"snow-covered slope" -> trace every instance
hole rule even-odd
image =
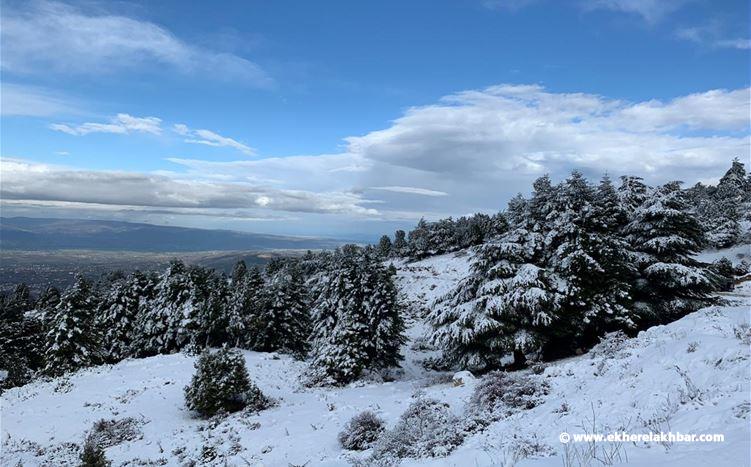
[[[182,354],[160,356],[81,371],[65,379],[34,383],[8,391],[2,397],[2,465],[76,465],[79,445],[97,420],[128,420],[128,439],[105,449],[114,465],[203,465],[325,466],[346,465],[369,454],[341,451],[336,435],[353,415],[370,408],[392,426],[417,392],[446,401],[459,416],[472,391],[472,383],[457,387],[441,375],[423,370],[418,361],[435,353],[416,343],[425,328],[418,318],[420,308],[442,294],[468,272],[468,255],[446,255],[415,263],[397,264],[399,288],[412,310],[404,371],[391,382],[371,381],[335,389],[304,389],[300,382],[305,365],[286,356],[244,352],[251,376],[265,394],[277,399],[277,406],[257,414],[234,414],[219,422],[196,419],[185,409],[183,391],[193,372],[194,357]],[[550,364],[535,379],[548,382],[550,389],[542,404],[495,423],[482,433],[471,436],[447,458],[404,461],[404,465],[507,465],[560,466],[585,446],[569,444],[568,452],[558,438],[562,430],[571,433],[623,431],[642,433],[659,430],[687,433],[724,433],[725,443],[653,445],[627,443],[599,446],[602,455],[613,454],[636,465],[697,465],[732,466],[749,465],[751,366],[748,329],[751,288],[750,282],[725,297],[728,304],[703,309],[669,325],[656,327],[613,347],[609,356],[587,354]]]

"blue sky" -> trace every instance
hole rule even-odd
[[[560,179],[575,167],[590,175],[636,173],[656,184],[676,177],[690,183],[715,180],[736,155],[748,161],[749,9],[748,1],[670,0],[497,0],[460,1],[302,2],[2,2],[2,215],[42,215],[118,219],[278,233],[342,236],[373,235],[428,218],[502,209],[508,199],[544,172]]]

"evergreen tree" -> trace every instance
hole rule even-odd
[[[231,338],[228,333],[229,315],[228,310],[228,281],[225,275],[216,273],[215,271],[196,266],[189,268],[189,273],[191,285],[190,296],[186,309],[186,317],[176,330],[177,342],[189,342],[193,349],[219,346],[229,342]]]
[[[185,387],[185,394],[186,404],[190,410],[194,410],[203,416],[212,416],[221,412],[234,412],[244,408],[256,411],[261,410],[269,406],[271,402],[250,379],[243,356],[240,352],[223,347],[215,352],[205,351],[201,354],[196,363],[196,371],[189,386]]]
[[[621,184],[618,190],[618,195],[621,205],[629,217],[646,201],[648,194],[648,188],[643,182],[642,178],[634,176],[621,176]]]
[[[505,217],[508,223],[511,228],[516,228],[527,224],[529,217],[529,203],[520,193],[509,200]]]
[[[544,175],[533,182],[533,194],[528,205],[528,213],[525,219],[531,231],[542,232],[549,230],[549,217],[556,207],[557,195],[558,190],[552,186],[551,181],[548,175]]]
[[[44,325],[39,313],[31,312],[34,305],[28,286],[22,283],[0,301],[0,368],[6,372],[5,376],[0,382],[0,393],[5,389],[23,385],[30,381],[34,373],[43,366],[42,343],[44,339]]]
[[[556,319],[563,297],[556,289],[557,279],[547,271],[533,264],[540,254],[542,243],[541,235],[519,227],[496,241],[485,244],[479,252],[470,274],[453,290],[439,300],[427,318],[433,327],[432,340],[444,348],[444,356],[449,363],[477,371],[485,371],[499,367],[511,359],[519,366],[524,364],[527,355],[537,355],[541,353],[545,329]]]
[[[258,267],[247,270],[238,283],[233,280],[233,286],[229,297],[228,308],[228,331],[231,343],[238,347],[249,347],[251,339],[250,330],[252,321],[261,314],[266,305],[264,291],[265,282]]]
[[[403,257],[408,255],[408,244],[406,238],[406,234],[404,230],[396,230],[394,238],[393,249],[394,255],[399,257]]]
[[[744,165],[736,157],[731,167],[721,179],[712,196],[704,200],[702,212],[707,230],[707,236],[710,244],[718,248],[725,248],[736,244],[740,239],[742,232],[740,222],[743,218],[745,207],[744,200],[747,190],[746,173]]]
[[[248,330],[249,346],[252,350],[265,351],[283,351],[301,357],[306,353],[309,346],[307,340],[310,333],[310,321],[307,297],[301,273],[298,266],[292,263],[283,269],[276,272],[264,292],[264,298],[262,304],[252,316]]]
[[[92,294],[92,284],[79,275],[74,284],[65,291],[51,318],[45,344],[44,358],[45,362],[44,373],[53,376],[58,376],[71,371],[98,363],[101,359],[98,352],[99,346],[99,338],[94,331],[93,320],[93,313],[97,305]]]
[[[430,229],[427,221],[422,217],[415,228],[409,232],[408,239],[408,249],[410,258],[421,259],[431,255],[430,233]]]
[[[604,179],[596,191],[580,173],[575,171],[556,191],[557,195],[554,209],[546,215],[549,223],[549,231],[545,232],[547,256],[545,263],[565,281],[565,291],[566,299],[562,308],[561,322],[551,327],[550,352],[565,354],[578,347],[591,345],[607,330],[631,327],[635,324],[631,318],[628,276],[630,259],[627,255],[627,243],[622,239],[620,230],[625,222],[625,214],[621,209],[614,189],[608,178]]]
[[[183,262],[175,260],[171,262],[166,272],[161,275],[154,291],[154,298],[139,314],[137,321],[137,337],[134,347],[138,356],[146,356],[158,354],[175,352],[189,343],[190,339],[189,326],[195,313],[193,300],[195,296],[194,286],[187,268]]]
[[[242,283],[248,270],[247,266],[244,260],[240,260],[234,265],[231,277],[233,286],[236,286]]]
[[[315,325],[313,331],[313,380],[318,383],[324,382],[345,384],[358,378],[365,369],[378,369],[396,365],[400,361],[399,346],[404,342],[403,331],[404,327],[396,297],[396,291],[391,273],[375,258],[360,251],[355,246],[345,246],[338,253],[331,270],[320,279],[313,311]]]
[[[48,286],[40,295],[37,301],[36,307],[39,312],[44,316],[45,315],[56,307],[60,300],[61,295],[59,290],[53,286]]]
[[[148,306],[149,302],[153,297],[154,282],[150,277],[136,270],[129,278],[114,283],[109,291],[99,305],[97,316],[98,325],[102,332],[103,353],[106,360],[110,362],[117,362],[131,355],[133,351],[132,347],[137,317],[144,307]]]
[[[0,320],[7,320],[20,321],[23,317],[24,313],[34,308],[34,302],[31,296],[30,290],[27,284],[21,283],[16,286],[13,291],[0,302]]]
[[[379,239],[378,249],[379,255],[385,258],[389,258],[392,254],[392,243],[390,238],[388,235],[384,235]]]
[[[671,182],[654,191],[645,202],[633,213],[633,219],[626,229],[633,249],[640,253],[637,258],[640,275],[635,288],[636,309],[643,324],[665,323],[678,318],[711,302],[709,295],[717,286],[713,274],[691,256],[699,251],[704,241],[704,232],[694,215],[689,212],[687,203],[679,182]]]

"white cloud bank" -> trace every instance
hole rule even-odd
[[[150,174],[75,170],[20,161],[4,161],[3,198],[33,202],[70,202],[204,210],[245,209],[336,215],[343,222],[353,219],[407,220],[503,209],[506,201],[518,191],[528,191],[534,178],[548,172],[555,180],[564,178],[575,168],[590,176],[633,174],[643,176],[652,184],[676,179],[691,183],[723,174],[734,156],[749,161],[749,89],[707,91],[667,100],[628,102],[585,93],[555,93],[535,85],[501,85],[449,95],[433,105],[412,108],[384,129],[346,139],[346,150],[340,154],[281,157],[223,162],[177,158],[168,158],[179,170]],[[194,130],[182,126],[177,130],[193,137]],[[337,225],[327,218],[328,227],[335,233]]]

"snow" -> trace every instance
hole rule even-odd
[[[2,449],[0,465],[75,465],[78,451],[65,443],[81,443],[93,424],[100,419],[135,419],[143,435],[105,449],[114,465],[144,465],[149,462],[178,466],[191,459],[198,465],[223,465],[306,466],[345,466],[370,454],[342,451],[336,437],[350,418],[365,410],[372,410],[392,428],[418,392],[450,404],[452,412],[461,418],[474,384],[454,385],[451,375],[424,370],[419,361],[437,353],[428,346],[418,345],[427,328],[421,319],[426,308],[468,274],[472,253],[442,255],[414,263],[395,262],[400,295],[410,306],[404,364],[395,381],[365,380],[342,388],[302,388],[305,364],[275,353],[243,352],[252,379],[266,395],[277,400],[276,406],[256,414],[236,413],[221,421],[198,419],[185,408],[183,389],[193,375],[195,357],[187,354],[164,355],[83,370],[64,378],[35,382],[2,394]],[[654,327],[615,346],[610,354],[594,352],[548,364],[540,375],[551,387],[541,404],[491,424],[485,431],[469,436],[459,448],[445,458],[407,459],[402,465],[430,466],[499,465],[562,466],[565,449],[558,439],[560,432],[585,433],[584,426],[604,433],[622,429],[635,434],[662,429],[690,433],[724,433],[725,443],[676,443],[671,446],[625,443],[614,448],[632,465],[702,466],[750,465],[751,433],[749,422],[751,383],[751,357],[748,334],[751,286],[748,281],[731,293],[723,294],[725,304],[702,309],[668,325]],[[207,456],[214,449],[219,457]]]

